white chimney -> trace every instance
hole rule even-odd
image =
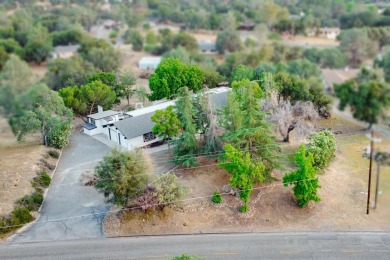
[[[98,106],[98,113],[102,113],[103,112],[103,108],[100,106]]]

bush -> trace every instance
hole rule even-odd
[[[59,153],[57,150],[50,150],[48,153],[50,156],[56,159],[58,159],[60,154]]]
[[[158,203],[160,207],[161,208],[162,208],[169,204],[173,204],[184,197],[186,193],[187,190],[185,186],[180,183],[179,183],[178,179],[176,175],[172,173],[168,173],[163,175],[158,179],[156,180],[155,185],[156,189],[154,193],[157,198]]]
[[[222,201],[222,200],[221,196],[219,192],[214,192],[212,199],[212,202],[217,203],[221,203]]]
[[[35,182],[39,184],[41,186],[45,188],[46,188],[50,185],[51,181],[51,179],[49,175],[48,176],[47,172],[43,171],[39,173],[38,176],[33,179],[33,182]]]
[[[330,130],[324,130],[320,132],[312,135],[309,137],[310,143],[306,147],[306,152],[313,154],[314,162],[313,166],[318,170],[324,170],[335,156],[336,149],[335,136]]]
[[[117,31],[113,30],[111,32],[110,30],[109,37],[109,38],[114,39],[112,38],[116,38],[118,34]]]
[[[29,210],[30,211],[37,211],[42,203],[43,201],[43,196],[38,190],[36,191],[30,195],[25,196],[21,198],[16,201],[16,204]]]
[[[240,212],[243,213],[247,212],[248,210],[248,205],[241,205],[239,209]]]
[[[12,219],[11,221],[13,225],[25,224],[34,220],[34,218],[30,213],[28,209],[23,207],[21,208],[16,209],[10,214],[12,215]]]

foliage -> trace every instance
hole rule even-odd
[[[283,183],[286,188],[289,184],[294,186],[293,190],[296,198],[300,207],[306,207],[310,201],[320,202],[320,199],[317,194],[317,189],[320,188],[318,182],[318,178],[315,177],[316,173],[316,168],[313,166],[314,162],[313,156],[310,152],[306,152],[305,146],[301,145],[295,157],[295,160],[299,168],[295,171],[291,172],[287,174],[283,177]]]
[[[330,130],[324,130],[314,134],[310,136],[309,140],[310,142],[306,146],[306,150],[307,154],[310,153],[313,155],[314,162],[313,165],[316,169],[320,170],[324,170],[335,156],[336,149],[335,136]]]
[[[112,48],[91,48],[88,52],[84,57],[85,60],[91,62],[94,66],[95,67],[103,71],[114,71],[118,68],[119,68],[121,61],[121,56],[120,52],[111,47]]]
[[[164,52],[163,58],[174,58],[178,59],[182,62],[188,64],[190,63],[190,55],[187,50],[183,47],[181,46],[179,46],[175,49],[173,49],[165,53]]]
[[[366,81],[360,82],[356,79],[349,80],[341,84],[335,84],[334,90],[338,98],[340,99],[339,107],[342,111],[348,106],[350,107],[355,119],[368,123],[370,127],[378,122],[379,117],[383,116],[387,108],[390,104],[390,90],[389,86],[382,82],[372,79]]]
[[[52,157],[56,159],[58,159],[60,155],[60,153],[56,150],[49,150],[48,154]]]
[[[138,203],[144,212],[146,212],[149,210],[154,210],[158,205],[158,201],[155,192],[156,189],[153,187],[148,187],[144,194],[144,195],[138,197],[137,200]]]
[[[78,87],[79,86],[68,87],[60,89],[59,94],[63,99],[66,107],[71,108],[75,114],[80,115],[84,115],[91,114],[97,111],[97,106],[102,106],[104,110],[110,109],[114,103],[116,99],[116,95],[114,91],[108,86],[100,81],[93,81],[85,85]]]
[[[126,43],[128,43],[132,44],[132,49],[135,51],[142,51],[144,42],[144,40],[142,36],[139,31],[135,30],[127,30],[125,34],[125,39]]]
[[[211,201],[218,204],[222,202],[222,200],[221,196],[219,192],[214,192],[211,200],[213,200]]]
[[[28,209],[21,207],[23,208],[18,208],[12,211],[11,216],[12,214],[12,224],[15,225],[19,225],[27,223],[32,221],[35,219],[30,213]]]
[[[115,88],[117,99],[121,97],[125,97],[128,103],[129,106],[130,104],[130,99],[136,91],[134,88],[135,87],[136,79],[132,71],[126,71],[122,73],[119,73],[119,75],[117,75],[117,84]]]
[[[290,132],[294,130],[297,132],[300,137],[306,137],[311,134],[314,130],[314,124],[319,117],[317,110],[314,107],[313,103],[309,101],[305,102],[300,100],[293,105],[287,101],[288,102],[283,102],[269,109],[270,110],[269,121],[275,124],[283,138],[283,142],[289,142]]]
[[[248,206],[249,198],[253,191],[253,185],[264,181],[265,165],[261,162],[255,162],[251,160],[250,152],[243,152],[235,148],[231,144],[227,144],[223,147],[225,152],[223,156],[223,161],[219,165],[227,170],[232,176],[230,180],[230,184],[234,187],[240,189],[240,197],[244,203],[245,209],[243,212],[246,212]]]
[[[121,151],[114,149],[104,157],[98,164],[95,169],[95,172],[97,180],[95,186],[96,189],[103,194],[107,201],[124,207],[128,206],[130,200],[134,199],[143,193],[147,184],[149,166],[145,159],[141,150],[125,151]]]
[[[65,147],[69,142],[69,137],[71,134],[72,125],[67,122],[58,122],[55,128],[51,130],[48,134],[47,139],[48,137],[48,145],[55,148],[60,149]]]
[[[226,133],[221,139],[231,144],[238,149],[245,149],[250,152],[252,158],[263,162],[266,168],[265,174],[269,176],[272,170],[279,167],[277,156],[279,148],[274,139],[272,125],[266,121],[264,112],[260,111],[260,101],[264,94],[262,90],[256,82],[247,80],[243,80],[238,82],[232,82],[233,93],[228,93],[228,104],[224,107],[220,121],[222,127],[226,129]]]
[[[378,66],[378,67],[383,68],[385,76],[385,80],[389,83],[390,83],[390,50],[387,50],[389,51],[385,52],[381,60],[377,60],[376,62]]]
[[[32,82],[32,73],[27,64],[18,57],[18,56],[11,54],[8,60],[5,64],[1,73],[0,74],[0,107],[2,107],[3,112],[6,116],[17,113],[15,105],[15,100],[18,95],[26,91],[30,86]]]
[[[254,71],[253,69],[247,66],[243,65],[238,65],[232,72],[232,74],[230,78],[230,82],[236,81],[240,81],[246,79],[253,80],[255,76]]]
[[[166,58],[160,63],[155,72],[149,79],[149,86],[152,91],[149,97],[152,100],[156,100],[164,98],[173,98],[178,92],[179,88],[186,86],[191,90],[195,92],[201,89],[202,84],[204,80],[204,76],[201,70],[195,65],[186,64],[182,63],[179,59],[171,58]]]
[[[225,79],[226,78],[214,70],[206,69],[202,69],[202,71],[204,78],[203,85],[207,86],[209,88],[213,88],[217,87],[219,83],[223,82]]]
[[[164,110],[157,110],[153,116],[152,115],[151,121],[155,123],[155,124],[152,129],[153,134],[157,135],[165,141],[178,135],[181,129],[181,124],[176,114],[173,110],[173,106],[169,106]]]
[[[42,203],[44,198],[43,197],[42,193],[36,191],[30,195],[27,195],[21,198],[16,201],[16,204],[29,210],[30,211],[37,211]]]
[[[287,63],[287,71],[289,74],[298,76],[301,78],[307,79],[311,77],[321,78],[321,72],[317,65],[307,60],[294,60]]]
[[[59,58],[49,61],[48,65],[48,69],[45,75],[44,79],[50,88],[57,91],[64,87],[75,85],[81,85],[87,83],[87,79],[89,75],[94,73],[95,69],[91,63],[84,61],[80,56],[76,55],[68,59]]]
[[[340,48],[341,52],[345,53],[347,57],[349,64],[354,67],[357,67],[362,64],[363,61],[369,58],[373,58],[378,50],[378,44],[371,40],[366,31],[358,29],[347,30],[342,32],[339,36],[340,44]]]
[[[194,115],[197,114],[197,111],[193,104],[191,95],[187,87],[179,88],[179,94],[178,98],[175,103],[177,114],[183,128],[182,132],[178,139],[174,141],[175,146],[174,149],[174,163],[188,167],[196,165],[197,163],[195,156],[194,156],[198,150],[198,146],[196,136],[196,123],[194,119]]]
[[[79,44],[83,41],[84,33],[81,28],[75,27],[74,28],[70,28],[66,30],[58,31],[52,33],[51,35],[53,43],[53,46],[66,45]]]
[[[0,46],[0,72],[3,68],[3,67],[6,63],[9,58],[9,56],[7,52]]]
[[[39,64],[45,61],[49,56],[52,50],[52,41],[50,36],[46,28],[41,26],[35,26],[29,33],[27,38],[27,42],[24,48],[24,57],[26,61],[34,61]]]
[[[179,182],[177,176],[173,173],[166,173],[159,177],[155,182],[155,191],[154,193],[157,199],[159,207],[163,208],[168,205],[173,204],[177,204],[179,200],[183,198],[187,192],[187,188]]]
[[[217,34],[216,47],[217,49],[220,54],[224,54],[226,51],[230,52],[237,51],[242,49],[242,44],[241,40],[239,36],[236,31],[230,30],[225,30]]]
[[[63,143],[67,143],[67,139],[69,138],[70,131],[61,133],[59,129],[70,128],[70,125],[72,117],[72,111],[65,107],[64,103],[60,96],[55,92],[51,90],[46,86],[42,84],[32,86],[26,93],[20,95],[17,100],[16,103],[19,109],[18,113],[11,117],[10,121],[14,131],[17,135],[17,139],[21,142],[26,134],[38,132],[42,133],[42,139],[45,144],[53,145],[57,148],[62,148]]]

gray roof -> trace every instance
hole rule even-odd
[[[200,43],[199,41],[199,46],[200,50],[206,52],[204,51],[208,51],[213,52],[217,50],[216,47],[216,43],[214,42],[201,41]]]
[[[151,117],[153,116],[155,112],[145,114],[125,119],[114,123],[114,125],[127,139],[131,139],[142,135],[151,132],[153,127],[155,123],[151,121]]]
[[[71,52],[76,52],[80,46],[81,45],[64,45],[62,46],[57,46],[54,48],[54,52],[56,53]]]
[[[131,139],[142,135],[151,132],[153,127],[155,123],[151,121],[151,117],[154,115],[155,111],[149,113],[132,117],[113,123],[116,128],[128,139]],[[212,95],[212,99],[214,102],[217,109],[227,103],[227,95],[228,91],[219,93],[215,93]]]
[[[121,112],[110,110],[106,110],[108,111],[105,111],[89,115],[87,117],[97,120],[100,119],[111,116],[116,115],[121,113]]]
[[[227,101],[227,99],[228,91],[225,92],[217,93],[216,93],[212,95],[212,100],[213,100],[216,107],[217,108],[219,108],[225,105],[226,105]]]
[[[84,126],[84,128],[88,129],[86,130],[91,130],[97,128],[96,125],[89,123],[85,123]]]

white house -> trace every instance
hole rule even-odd
[[[162,139],[152,134],[152,129],[155,123],[150,120],[156,110],[163,110],[170,106],[175,104],[175,101],[171,100],[156,103],[151,106],[124,113],[110,110],[106,111],[101,111],[95,114],[88,116],[88,123],[84,125],[84,133],[91,135],[99,134],[103,133],[109,140],[113,141],[119,145],[130,150],[141,147],[147,146]],[[210,89],[208,93],[212,95],[212,100],[217,108],[226,104],[227,100],[227,94],[230,88],[224,87]]]
[[[139,62],[138,64],[139,68],[145,70],[150,69],[155,70],[158,66],[160,63],[162,59],[161,57],[143,57]]]
[[[204,52],[205,53],[212,53],[217,51],[216,44],[215,42],[209,41],[200,41],[199,43],[198,41],[200,51]]]
[[[308,31],[308,36],[317,36],[323,38],[331,39],[335,40],[340,33],[340,28],[334,27],[336,28],[329,28],[325,27],[323,28],[319,28],[318,30],[314,28]]]
[[[67,45],[65,46],[57,46],[55,47],[53,52],[52,53],[52,57],[53,59],[62,58],[67,59],[73,56],[77,51],[80,46],[81,45]]]
[[[87,116],[87,123],[84,124],[84,130],[83,128],[84,133],[85,133],[89,135],[94,135],[104,133],[108,132],[105,129],[108,125],[118,121],[124,118],[124,116],[122,112],[115,111],[111,110],[103,111],[103,110],[99,105],[98,109],[98,113],[92,114]]]

